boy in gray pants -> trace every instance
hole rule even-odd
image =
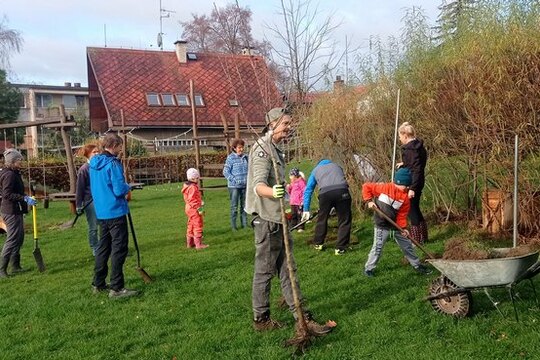
[[[409,239],[409,232],[405,229],[407,225],[407,217],[410,207],[410,200],[408,197],[408,187],[410,186],[412,179],[409,169],[405,168],[400,168],[395,174],[394,179],[394,183],[365,183],[362,188],[362,192],[363,200],[367,202],[368,208],[372,208],[377,207],[390,218],[395,221],[400,228],[404,229],[402,233],[396,232],[394,226],[382,217],[375,213],[374,218],[374,241],[365,266],[364,274],[369,277],[373,277],[375,268],[381,256],[384,245],[390,234],[393,232],[397,243],[408,261],[415,270],[422,274],[428,274],[431,272],[424,266],[420,262]]]

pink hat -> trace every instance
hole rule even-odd
[[[194,179],[198,179],[200,176],[199,171],[197,169],[193,168],[189,168],[187,171],[187,179],[189,180]]]

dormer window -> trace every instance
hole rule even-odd
[[[237,99],[229,99],[229,105],[232,107],[238,107],[239,105],[239,103]]]
[[[201,94],[195,94],[194,97],[194,101],[196,106],[202,107],[205,106],[203,98]]]
[[[147,100],[147,102],[149,106],[159,106],[161,105],[160,98],[158,93],[148,93],[146,94]]]
[[[171,94],[161,94],[162,99],[163,103],[163,106],[174,106],[176,105],[174,101],[174,96]]]
[[[176,99],[179,107],[180,106],[190,106],[190,103],[188,95],[184,94],[176,94]]]

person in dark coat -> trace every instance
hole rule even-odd
[[[428,231],[427,224],[420,209],[420,201],[422,192],[425,182],[425,169],[428,155],[422,140],[417,138],[415,130],[411,124],[405,122],[398,128],[399,138],[401,144],[402,158],[402,162],[397,164],[398,167],[406,167],[411,171],[412,177],[412,182],[408,192],[408,196],[411,200],[410,209],[408,216],[410,221],[410,232],[412,237],[421,244],[428,240]]]
[[[2,249],[0,263],[0,278],[8,278],[7,268],[10,262],[12,263],[12,273],[16,273],[24,271],[21,267],[20,262],[20,250],[23,244],[24,238],[24,223],[23,214],[28,213],[28,205],[35,206],[37,201],[24,193],[24,184],[19,170],[23,159],[22,155],[15,149],[7,149],[4,153],[4,166],[0,171],[0,182],[1,198],[0,212],[6,227],[7,238]]]

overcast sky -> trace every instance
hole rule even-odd
[[[22,53],[12,56],[9,80],[15,83],[29,83],[53,85],[61,85],[65,82],[79,82],[87,86],[86,46],[104,46],[115,47],[158,50],[156,40],[160,27],[160,0],[0,0],[0,16],[7,16],[7,27],[20,31],[24,39]],[[319,11],[323,17],[333,14],[334,21],[342,23],[335,35],[337,41],[344,44],[346,36],[353,47],[364,48],[370,35],[378,35],[384,39],[391,35],[399,35],[405,10],[414,6],[422,8],[432,24],[436,21],[441,0],[328,0],[319,2]],[[218,7],[231,2],[223,0],[161,0],[163,9],[174,11],[169,18],[163,18],[164,50],[173,50],[175,41],[181,38],[182,30],[179,22],[189,20],[192,13],[209,15],[215,2]],[[248,6],[253,12],[252,26],[254,37],[259,40],[269,35],[264,25],[279,24],[280,20],[277,14],[280,4],[280,0],[239,0],[240,6]]]

